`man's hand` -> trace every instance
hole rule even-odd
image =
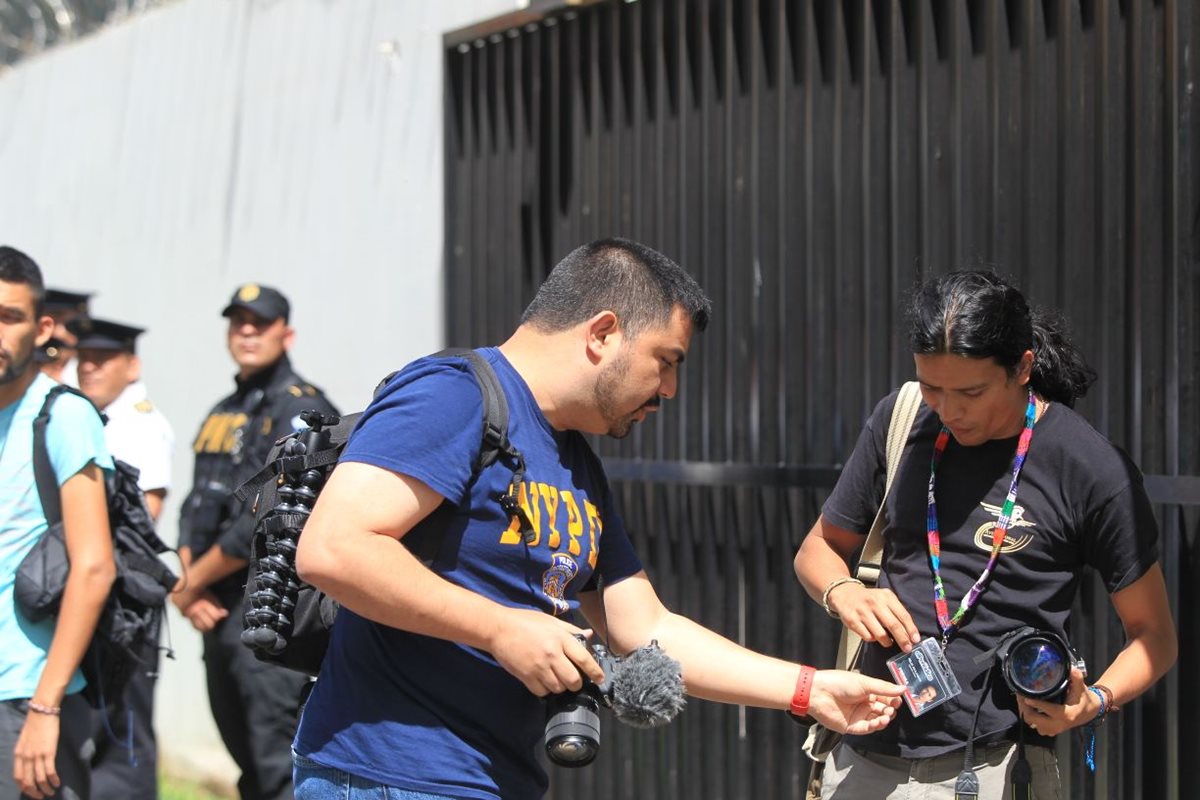
[[[45,714],[29,711],[14,749],[13,776],[22,793],[38,800],[54,795],[61,783],[55,765],[56,750],[60,729],[60,719],[58,715]]]
[[[512,609],[505,612],[500,625],[489,642],[488,650],[507,671],[519,679],[529,691],[540,697],[580,689],[583,684],[582,673],[595,683],[604,681],[604,673],[587,648],[576,636],[590,637],[593,631],[581,629],[540,611],[524,609]]]
[[[198,597],[185,607],[181,607],[180,610],[198,632],[205,633],[212,631],[220,621],[228,617],[229,613],[227,609],[223,607],[212,593],[208,591],[202,591]]]
[[[915,644],[920,641],[920,634],[910,615],[893,592],[889,589],[867,588],[855,583],[846,583],[834,588],[828,595],[828,602],[831,609],[837,613],[845,626],[867,642],[878,642],[881,646],[890,647],[895,643],[904,652],[910,652]]]
[[[189,584],[185,570],[185,575],[179,578],[170,595],[172,601],[181,612],[186,614],[186,609],[190,606],[205,593],[205,588]]]
[[[839,670],[820,670],[815,673],[810,694],[809,714],[828,728],[837,732],[861,735],[881,730],[889,724],[900,702],[904,687],[857,673]]]
[[[1017,699],[1020,715],[1029,726],[1043,736],[1055,736],[1068,729],[1083,725],[1095,719],[1100,707],[1100,699],[1092,692],[1087,690],[1083,675],[1077,668],[1072,668],[1063,705],[1025,697],[1018,695]]]

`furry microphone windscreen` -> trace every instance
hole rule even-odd
[[[680,664],[665,653],[656,643],[635,650],[622,660],[612,679],[613,711],[618,719],[629,726],[640,728],[652,728],[668,724],[687,705]]]

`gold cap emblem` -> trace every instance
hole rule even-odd
[[[245,302],[251,302],[258,298],[261,292],[260,287],[256,284],[244,284],[239,290],[237,296],[240,301]]]

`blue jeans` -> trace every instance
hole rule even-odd
[[[292,750],[294,790],[296,800],[455,800],[448,796],[416,792],[392,787],[350,774],[338,769],[325,767],[297,753]]]

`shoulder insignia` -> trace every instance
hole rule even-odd
[[[141,413],[151,413],[154,409],[153,404],[148,400],[143,400],[134,405],[135,410]]]
[[[317,391],[314,387],[310,385],[306,385],[303,392],[309,396],[316,396]]]
[[[288,393],[289,393],[295,397],[302,397],[303,393],[302,389],[298,386],[294,385],[289,385],[287,388]]]

